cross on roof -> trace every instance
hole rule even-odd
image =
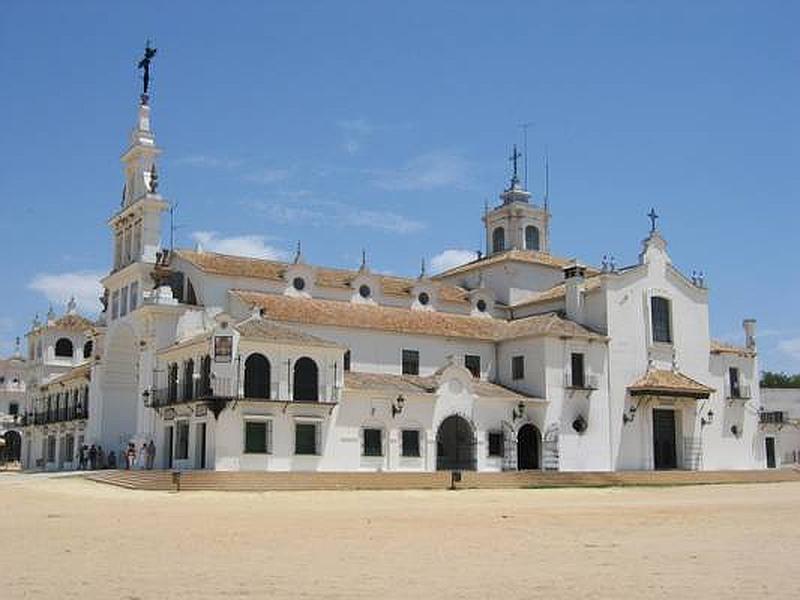
[[[651,221],[651,227],[650,232],[652,233],[656,231],[656,222],[659,217],[659,216],[652,207],[650,211],[647,215],[648,217]]]
[[[523,155],[518,152],[516,144],[514,144],[512,155],[508,158],[513,164],[513,172],[512,183],[518,183],[518,159]]]

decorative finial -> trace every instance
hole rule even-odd
[[[512,155],[509,159],[513,164],[513,175],[511,180],[511,184],[510,188],[513,189],[519,187],[518,168],[518,160],[522,155],[518,152],[516,144],[514,144],[513,149]]]
[[[647,215],[651,222],[651,226],[650,233],[654,233],[657,228],[656,222],[659,216],[652,207],[650,211]]]
[[[55,320],[55,313],[51,303],[46,316],[48,324]]]
[[[302,241],[298,240],[296,245],[296,249],[295,254],[293,261],[296,265],[297,264],[301,263],[303,259],[302,255],[301,242]]]
[[[121,198],[120,207],[124,206],[127,193],[127,184],[124,184],[123,186]]]
[[[74,295],[69,298],[71,299],[67,302],[67,314],[73,314],[77,311],[77,306]]]
[[[143,70],[143,92],[141,96],[141,105],[147,105],[149,100],[150,66],[150,64],[157,52],[157,48],[150,48],[150,41],[148,38],[143,58],[139,62],[137,68]]]
[[[149,186],[150,193],[155,194],[157,193],[158,185],[158,175],[155,162],[154,162],[151,167],[150,171]]]
[[[33,329],[35,329],[39,327],[41,325],[38,313],[35,313],[34,317],[32,321],[32,325]]]
[[[426,278],[427,274],[426,269],[426,262],[424,257],[422,257],[420,270],[419,279],[423,279]]]
[[[602,261],[601,264],[601,270],[603,273],[607,273],[610,269],[610,265],[608,257],[608,255],[603,255]]]
[[[361,256],[361,262],[359,270],[363,272],[367,270],[367,258],[366,251],[363,247],[362,249]]]
[[[15,357],[19,357],[21,356],[21,352],[20,347],[21,349],[21,343],[20,338],[18,335],[15,339]]]

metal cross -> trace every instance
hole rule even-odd
[[[659,216],[652,207],[650,211],[647,215],[648,217],[651,221],[651,227],[650,232],[652,233],[656,231],[656,222],[659,217]]]

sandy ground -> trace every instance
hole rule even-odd
[[[800,579],[796,568],[800,551],[800,483],[662,488],[474,491],[210,493],[170,493],[127,491],[74,478],[0,474],[0,597],[5,598],[441,598],[689,598],[800,597]]]

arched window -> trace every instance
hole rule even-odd
[[[87,359],[91,357],[93,349],[93,343],[90,339],[89,341],[85,342],[83,349],[83,358]]]
[[[496,253],[501,252],[505,250],[505,233],[503,227],[499,227],[493,230],[492,237],[492,244],[493,252]]]
[[[528,225],[525,229],[525,248],[528,250],[533,250],[537,251],[540,250],[540,239],[539,232],[538,228],[532,225]]]
[[[318,368],[315,362],[306,356],[296,361],[294,366],[293,389],[293,399],[296,401],[307,401],[314,402],[318,401]]]
[[[67,338],[61,338],[56,341],[55,347],[55,356],[58,357],[72,358],[74,350],[72,341]]]
[[[244,385],[244,396],[247,398],[257,398],[266,399],[270,398],[271,374],[271,367],[268,359],[261,354],[256,353],[249,355],[245,362]]]
[[[198,395],[201,396],[212,396],[211,383],[211,359],[209,355],[205,355],[201,361]]]
[[[183,399],[185,400],[194,399],[194,363],[193,359],[189,359],[184,364],[183,393]]]

